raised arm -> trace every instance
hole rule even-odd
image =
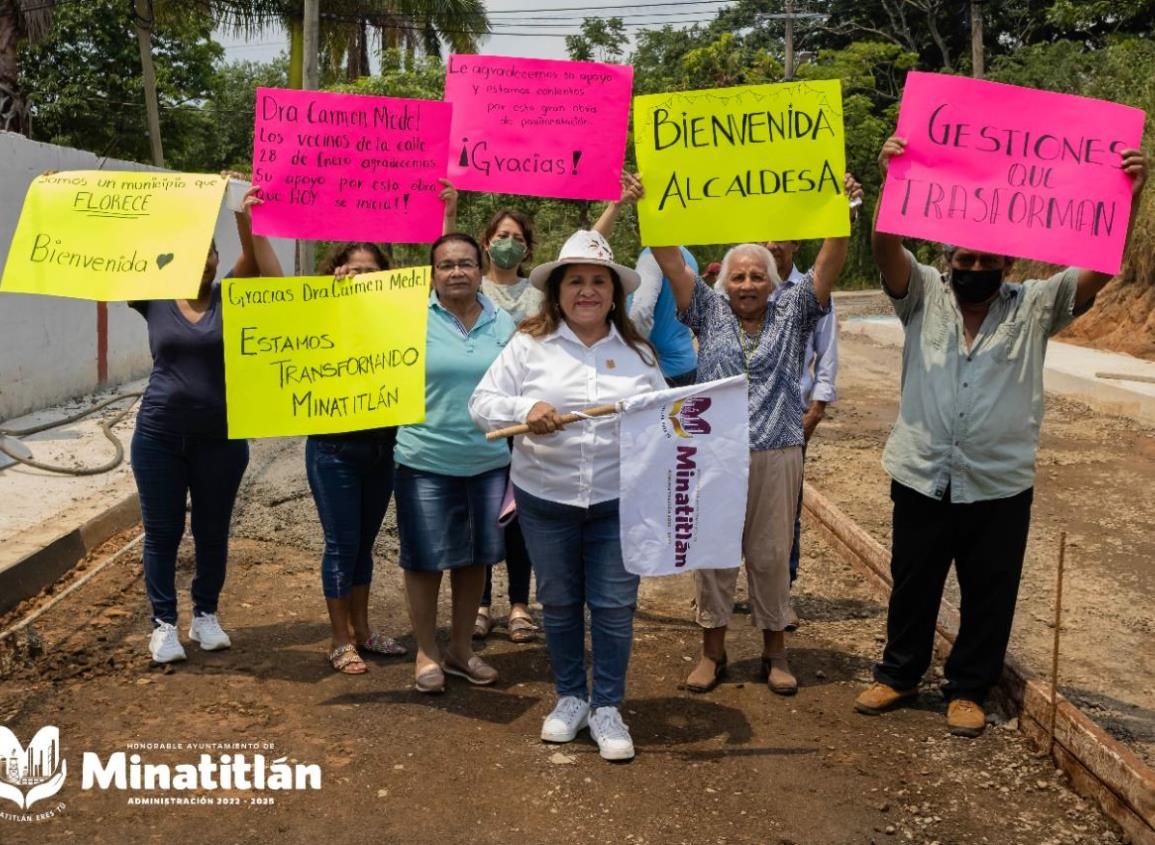
[[[825,238],[814,265],[813,272],[813,280],[816,297],[824,307],[829,303],[831,292],[844,266],[849,247],[849,237]],[[846,173],[844,177],[844,187],[848,200],[861,199],[863,194],[862,188],[852,174]],[[849,210],[852,220],[857,217],[857,207]]]
[[[235,214],[242,253],[233,267],[233,277],[238,278],[267,278],[280,277],[284,275],[280,262],[269,240],[264,236],[253,234],[251,230],[251,207],[263,202],[260,196],[261,187],[253,185],[246,192],[242,204],[242,210]]]
[[[677,310],[682,313],[689,308],[692,301],[696,279],[696,275],[686,263],[679,247],[675,246],[653,247],[651,251],[660,268],[662,273],[670,282]]]
[[[443,188],[438,197],[444,202],[443,234],[456,231],[458,203],[459,196],[457,190],[449,180],[442,177],[439,181]]]
[[[872,251],[874,259],[881,272],[885,287],[893,297],[900,299],[906,295],[909,284],[911,269],[900,236],[888,233],[879,232],[875,226],[872,236]],[[891,136],[884,144],[879,156],[878,163],[885,183],[891,158],[905,153],[906,140],[897,136]],[[881,201],[881,191],[874,215],[876,220]]]
[[[1147,158],[1142,151],[1135,149],[1122,150],[1122,168],[1132,181],[1132,198],[1130,218],[1124,250],[1129,247],[1141,206],[1143,190],[1147,180]],[[1084,269],[1079,271],[1075,303],[1076,309],[1083,307],[1111,280],[1112,275],[1090,270]]]
[[[644,194],[641,182],[636,175],[623,171],[621,175],[622,194],[619,200],[608,203],[599,218],[593,226],[593,230],[609,240],[623,205],[636,203]]]

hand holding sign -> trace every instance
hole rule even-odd
[[[1138,149],[1144,123],[1143,111],[1112,103],[965,78],[913,72],[908,75],[896,134],[885,143],[879,162],[886,176],[877,224],[878,231],[955,243],[986,252],[1079,266],[1111,275],[1119,271],[1137,179],[1146,179],[1141,160],[1127,154]]]
[[[449,175],[460,189],[467,190],[574,199],[611,200],[617,197],[618,174],[624,162],[633,68],[621,65],[476,55],[450,55],[447,66],[445,100],[454,104]]]
[[[307,91],[261,88],[257,91],[254,139],[254,183],[263,187],[265,204],[254,215],[254,230],[257,234],[339,240],[429,243],[441,234],[443,213],[438,180],[446,174],[451,106],[445,102]]]
[[[30,185],[12,242],[0,287],[3,291],[53,295],[106,301],[196,298],[227,180],[219,175],[200,174],[94,171],[69,171],[41,175]]]

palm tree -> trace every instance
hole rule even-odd
[[[322,7],[320,39],[323,65],[331,74],[344,64],[346,77],[352,79],[368,73],[369,37],[375,31],[385,49],[400,49],[410,62],[419,53],[440,57],[443,40],[455,52],[476,52],[480,42],[491,31],[483,0],[325,0]],[[221,21],[235,30],[246,33],[259,31],[274,20],[287,26],[290,33],[290,86],[299,87],[303,60],[302,0],[230,0],[218,4],[208,0],[210,6],[221,6]],[[269,5],[278,7],[271,16]]]
[[[35,42],[50,32],[54,0],[0,0],[0,129],[21,133],[28,132],[28,112],[19,85],[19,64],[18,43],[24,39]]]

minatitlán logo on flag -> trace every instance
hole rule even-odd
[[[674,402],[668,417],[674,430],[678,437],[686,439],[692,439],[694,435],[707,435],[712,431],[709,423],[702,415],[710,408],[712,401],[709,397],[693,396]]]
[[[46,726],[40,729],[25,748],[7,727],[0,726],[0,798],[13,802],[22,810],[28,810],[38,801],[54,796],[62,788],[67,772],[66,761],[61,757],[59,729],[54,726]]]

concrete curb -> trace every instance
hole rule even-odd
[[[4,613],[23,601],[36,595],[69,571],[83,558],[115,534],[140,522],[139,498],[135,491],[125,495],[117,502],[79,525],[64,531],[42,543],[35,549],[8,563],[0,562],[0,613]]]
[[[1119,824],[1135,845],[1155,845],[1155,771],[1086,716],[1080,709],[1058,694],[1053,758],[1057,766],[1069,775],[1074,791],[1094,800],[1108,817]],[[863,572],[882,596],[890,594],[890,552],[807,482],[804,486],[804,507],[815,520],[822,534],[840,553]],[[1001,694],[1018,709],[1020,730],[1041,750],[1048,750],[1051,701],[1049,684],[1008,656],[1000,685]],[[937,623],[936,652],[944,656],[953,644],[958,627],[958,611],[944,600]]]

